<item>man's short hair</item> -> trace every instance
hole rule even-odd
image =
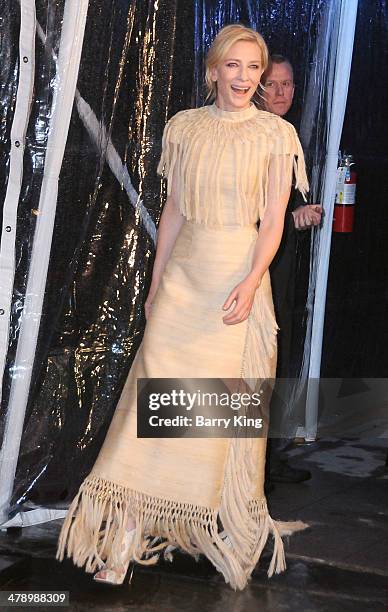
[[[271,56],[270,54],[270,59],[271,63],[279,64],[282,63],[286,63],[284,62],[291,64],[290,60],[285,56],[281,54],[272,54]]]

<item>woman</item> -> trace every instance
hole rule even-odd
[[[168,180],[168,197],[160,221],[152,282],[145,306],[147,322],[143,340],[135,358],[103,446],[95,464],[69,508],[60,537],[57,556],[61,561],[65,553],[90,573],[102,567],[94,579],[117,584],[123,582],[130,560],[144,564],[155,563],[162,549],[168,555],[176,547],[194,556],[205,554],[234,589],[244,589],[271,532],[274,537],[274,551],[268,575],[285,569],[282,535],[305,527],[302,523],[278,523],[269,516],[263,489],[266,439],[262,438],[176,439],[137,438],[136,378],[196,378],[263,379],[275,377],[277,324],[274,315],[268,268],[279,246],[294,167],[297,187],[304,192],[308,189],[301,148],[294,127],[276,116],[258,110],[251,102],[268,62],[268,52],[262,36],[238,23],[221,29],[207,56],[206,81],[213,104],[177,113],[165,126],[162,154],[158,169]]]

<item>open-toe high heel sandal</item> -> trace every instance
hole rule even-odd
[[[119,585],[123,584],[125,578],[131,561],[129,560],[115,567],[108,567],[107,565],[103,565],[101,569],[92,578],[97,582],[114,585]],[[136,527],[130,531],[126,530],[122,546],[122,559],[125,559],[132,544],[136,530]],[[129,584],[131,583],[134,569],[134,564],[132,561],[130,571]]]

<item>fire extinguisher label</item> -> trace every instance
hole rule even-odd
[[[343,195],[346,173],[346,168],[344,167],[339,167],[338,166],[337,171],[336,195],[335,204],[339,204],[343,203]]]
[[[351,205],[355,204],[356,187],[356,183],[350,184],[346,184],[345,182],[343,190],[342,203]]]
[[[356,183],[350,183],[344,182],[350,180],[349,171],[347,167],[342,166],[337,169],[336,197],[335,202],[336,204],[353,205],[355,204],[356,187]]]

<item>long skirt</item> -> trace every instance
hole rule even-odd
[[[120,552],[128,516],[136,519],[136,534],[127,557],[141,564],[155,563],[162,552],[168,558],[175,547],[193,556],[206,555],[233,589],[244,589],[271,533],[273,537],[273,553],[268,572],[269,576],[286,568],[281,536],[306,527],[302,522],[275,522],[269,514],[264,493],[264,476],[266,441],[265,437],[197,438],[137,438],[137,378],[179,378],[266,379],[275,378],[278,327],[275,319],[269,274],[267,270],[256,293],[252,310],[246,321],[233,325],[223,323],[223,305],[229,293],[250,271],[257,232],[256,225],[213,228],[185,220],[166,267],[147,322],[143,339],[131,368],[103,445],[91,472],[84,480],[68,511],[59,538],[57,558],[71,557],[74,563],[93,573],[105,562],[110,567],[121,563]]]

